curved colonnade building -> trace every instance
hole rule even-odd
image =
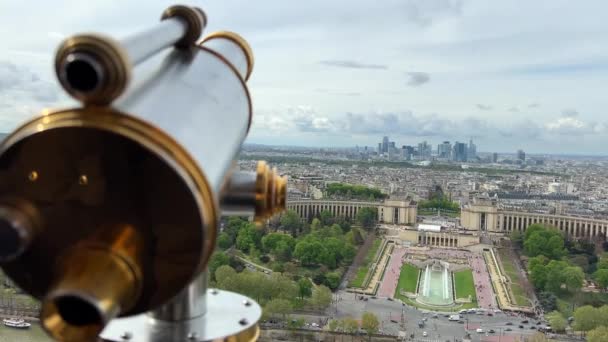
[[[538,223],[554,226],[570,238],[578,239],[582,238],[591,239],[599,235],[608,236],[608,220],[584,217],[505,210],[494,199],[486,198],[475,198],[472,202],[463,206],[461,210],[460,224],[451,227],[440,224],[417,224],[417,205],[415,201],[390,199],[380,202],[325,200],[288,200],[287,209],[293,210],[304,220],[310,221],[324,210],[328,210],[335,216],[345,216],[354,221],[359,210],[366,207],[378,208],[378,223],[390,225],[386,229],[388,235],[407,244],[426,245],[436,247],[463,247],[480,243],[480,235],[491,235],[498,236],[507,235],[514,231],[524,231],[532,224]]]
[[[463,206],[461,213],[461,224],[468,229],[483,232],[503,234],[508,234],[514,231],[524,232],[530,224],[543,224],[552,226],[564,233],[567,237],[576,239],[581,238],[591,239],[599,235],[606,236],[608,228],[608,220],[588,217],[560,215],[506,210],[501,208],[495,200],[488,198],[476,198],[472,203]]]
[[[335,216],[343,216],[354,220],[359,210],[366,207],[377,208],[378,212],[378,221],[381,223],[387,223],[407,225],[414,225],[416,222],[417,210],[417,206],[415,202],[408,200],[394,200],[390,199],[382,202],[350,201],[328,200],[287,200],[287,210],[294,210],[301,218],[309,221],[323,211],[328,210]]]

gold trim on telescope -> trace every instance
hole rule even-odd
[[[180,5],[175,5],[166,9],[161,16],[161,21],[170,18],[177,17],[185,21],[187,26],[187,31],[181,39],[175,43],[175,46],[179,48],[187,48],[193,45],[200,36],[207,23],[206,14],[199,8]]]
[[[205,268],[214,249],[217,235],[217,225],[219,212],[219,202],[214,198],[211,188],[204,175],[194,160],[184,148],[171,137],[156,127],[131,115],[127,115],[109,108],[92,106],[82,109],[74,109],[50,113],[34,119],[24,124],[7,137],[0,145],[0,155],[8,150],[11,146],[24,139],[44,130],[69,127],[85,127],[101,129],[131,139],[155,154],[169,165],[174,171],[180,175],[192,193],[201,214],[204,234],[203,253],[196,268],[197,272]]]
[[[245,81],[248,80],[252,72],[254,64],[254,57],[253,52],[250,46],[246,40],[241,36],[236,33],[229,31],[218,31],[209,34],[203,38],[203,40],[198,44],[201,45],[207,41],[218,38],[222,38],[230,40],[237,44],[243,51],[246,57],[247,61],[247,72],[245,77]]]
[[[122,94],[126,88],[131,78],[130,72],[131,66],[126,52],[117,41],[109,37],[96,34],[84,34],[71,37],[65,40],[60,46],[56,54],[55,61],[55,71],[59,81],[62,86],[70,95],[86,104],[104,105],[109,103]],[[68,79],[66,64],[70,62],[70,58],[79,54],[86,56],[100,65],[97,84],[92,90],[86,92],[73,88]]]

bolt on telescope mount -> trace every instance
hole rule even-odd
[[[260,160],[254,173],[235,170],[235,160],[251,125],[252,109],[247,83],[253,67],[253,54],[247,42],[237,34],[225,31],[209,34],[197,43],[208,20],[201,9],[184,6],[172,6],[163,12],[160,24],[120,41],[97,34],[75,35],[65,40],[58,49],[55,61],[56,75],[65,91],[82,103],[82,107],[55,111],[44,111],[15,130],[0,143],[0,263],[5,272],[24,290],[42,301],[41,322],[46,332],[57,341],[135,341],[139,342],[206,341],[254,341],[259,335],[260,306],[251,299],[236,293],[207,288],[207,264],[215,246],[220,215],[249,215],[262,222],[285,208],[286,179]]]

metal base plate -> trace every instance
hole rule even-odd
[[[171,322],[155,319],[146,314],[139,315],[112,320],[100,335],[103,340],[117,342],[169,342],[234,341],[256,341],[259,336],[259,328],[257,323],[261,316],[261,307],[254,301],[242,295],[231,292],[214,289],[207,289],[207,314],[188,320]]]

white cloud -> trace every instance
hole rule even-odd
[[[516,138],[533,149],[539,137],[554,137],[565,132],[582,135],[593,134],[604,143],[579,139],[571,144],[582,151],[600,151],[608,142],[597,133],[606,131],[603,125],[592,121],[604,117],[608,102],[603,90],[608,74],[608,44],[604,44],[608,31],[605,19],[608,3],[599,1],[580,4],[561,0],[551,1],[551,16],[546,15],[547,1],[520,3],[511,1],[459,0],[388,0],[380,2],[353,0],[286,2],[281,0],[253,1],[194,0],[208,15],[209,25],[205,32],[227,29],[240,33],[251,43],[256,61],[250,84],[255,110],[253,135],[272,134],[280,139],[307,134],[328,137],[326,141],[354,145],[366,139],[366,134],[382,130],[399,131],[404,135],[431,134],[441,140],[444,133],[452,136],[476,134],[464,124],[472,114],[481,116],[468,121],[469,127],[476,127],[498,146],[505,146],[516,131],[524,132]],[[92,0],[85,2],[58,0],[50,2],[9,1],[2,10],[7,13],[28,13],[26,26],[22,15],[6,16],[0,24],[0,38],[5,49],[2,60],[39,79],[26,81],[20,76],[0,70],[0,131],[64,97],[52,75],[53,54],[59,42],[71,33],[96,31],[122,37],[154,25],[165,8],[173,4],[171,0],[127,1]],[[563,109],[573,107],[580,112],[558,117]],[[61,20],[48,21],[49,13],[61,13]],[[314,112],[294,108],[305,102]]]

